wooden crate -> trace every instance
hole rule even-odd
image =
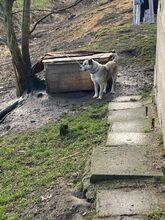
[[[81,63],[86,59],[91,59],[91,58],[100,62],[101,63],[106,63],[109,59],[111,53],[99,53],[92,55],[88,56],[64,57],[59,57],[51,59],[45,59],[43,60],[45,69],[46,77],[46,89],[48,93],[52,93],[80,91],[85,91],[92,90],[93,88],[93,84],[91,81],[90,77],[90,73],[87,71],[81,72],[80,70],[79,63]]]

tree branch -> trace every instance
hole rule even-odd
[[[2,1],[0,1],[0,10],[3,11],[4,10],[4,6]]]
[[[54,10],[43,17],[36,22],[33,27],[31,31],[30,30],[30,34],[33,32],[38,24],[48,17],[53,14],[58,14],[63,12],[71,8],[76,6],[77,5],[84,0],[76,0],[74,3],[66,7],[56,10]]]
[[[3,24],[4,22],[4,13],[3,15],[0,11],[0,20]]]
[[[28,10],[22,10],[16,11],[12,13],[13,15],[16,14],[26,12],[52,12],[52,10],[48,9],[32,9]]]

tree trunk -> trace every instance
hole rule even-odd
[[[27,91],[27,81],[25,73],[26,68],[25,67],[24,60],[23,62],[22,56],[17,40],[14,30],[13,24],[13,20],[12,9],[14,0],[5,0],[4,3],[5,20],[7,36],[7,43],[12,56],[13,62],[18,73],[18,77],[16,77],[17,85],[18,83],[17,88],[19,88],[19,90],[18,95],[21,96],[26,89]]]
[[[31,63],[29,51],[29,45],[30,27],[30,12],[31,0],[24,0],[23,8],[22,23],[22,40],[21,44],[22,52],[22,57],[25,64],[27,77],[29,83],[28,86],[28,90],[31,91],[33,87],[32,83],[33,79],[32,78],[31,67]]]
[[[4,25],[6,29],[7,37],[7,42],[5,41],[11,53],[12,58],[13,62],[14,70],[16,78],[17,88],[17,96],[21,96],[25,91],[30,92],[36,87],[39,86],[39,81],[36,76],[32,73],[31,68],[31,63],[29,51],[29,37],[30,35],[35,29],[38,24],[47,17],[54,13],[61,13],[75,6],[83,0],[77,0],[72,4],[68,6],[58,10],[52,11],[36,22],[33,27],[31,31],[30,30],[30,12],[31,0],[22,0],[23,2],[22,23],[22,34],[21,49],[20,49],[16,35],[13,22],[13,14],[17,14],[13,12],[13,3],[17,0],[0,0],[0,20]]]
[[[15,72],[17,85],[17,96],[21,96],[25,91],[30,92],[32,88],[32,82],[31,84],[32,79],[31,74],[31,64],[29,52],[29,36],[30,16],[30,0],[24,0],[24,8],[22,26],[22,54],[19,47],[14,29],[13,24],[13,13],[12,15],[13,2],[16,0],[4,0],[5,23],[7,35],[7,44],[11,53]]]

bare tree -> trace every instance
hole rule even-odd
[[[14,27],[14,22],[13,24],[14,19],[13,14],[13,5],[15,0],[1,0],[0,3],[1,20],[3,23],[6,30],[6,43],[11,53],[13,63],[16,76],[17,86],[17,95],[20,96],[22,95],[24,91],[30,92],[31,90],[31,65],[29,51],[29,38],[30,18],[30,12],[29,14],[31,0],[24,0],[23,10],[22,17],[22,35],[21,50],[18,44],[18,39],[17,39]]]
[[[0,0],[0,20],[3,24],[5,28],[6,32],[6,39],[1,37],[0,40],[5,43],[8,47],[11,53],[14,69],[16,77],[17,92],[17,96],[21,96],[25,91],[30,92],[33,90],[34,86],[34,82],[36,79],[34,74],[32,73],[31,68],[31,62],[29,50],[29,39],[30,35],[35,29],[38,24],[53,13],[62,13],[75,6],[83,0],[77,0],[73,3],[67,6],[68,7],[61,8],[57,10],[53,9],[46,15],[37,21],[34,25],[30,31],[30,18],[31,0],[23,0],[23,7],[21,11],[15,12],[14,13],[13,8],[14,2],[17,0]],[[14,18],[15,14],[22,12],[22,16],[21,39],[21,45],[18,44],[18,40],[16,34],[15,28],[14,27],[15,23],[15,19]]]

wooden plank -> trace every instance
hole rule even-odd
[[[67,74],[72,73],[78,73],[80,72],[80,68],[78,64],[76,63],[65,63],[63,64],[59,63],[61,64],[54,63],[50,63],[52,64],[47,64],[46,67],[46,72],[48,73],[52,72],[52,73],[56,74],[59,73],[57,74],[69,73]]]
[[[105,62],[109,60],[108,59],[112,53],[100,53],[102,54],[97,54],[89,56],[81,56],[71,57],[57,58],[44,60],[42,61],[46,64],[62,62],[68,62],[73,63],[77,62],[81,61],[80,62],[86,59],[94,59],[105,60]]]
[[[50,93],[61,92],[74,91],[89,90],[93,89],[93,85],[91,81],[90,76],[88,72],[72,72],[54,73],[52,69],[51,71],[48,71],[47,76],[47,91],[52,92]]]

